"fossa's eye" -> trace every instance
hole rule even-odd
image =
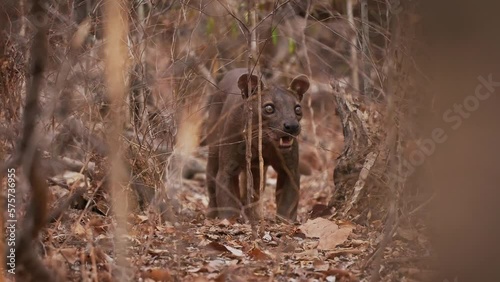
[[[275,109],[273,105],[272,104],[268,104],[264,106],[264,109],[266,113],[271,114],[275,112]]]
[[[296,115],[302,115],[302,110],[301,106],[297,105],[295,108],[295,111]]]

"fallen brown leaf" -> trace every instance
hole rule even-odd
[[[298,228],[307,236],[305,237],[314,238],[320,238],[328,234],[334,233],[335,232],[339,229],[338,225],[331,221],[323,218],[315,218],[317,219],[309,220]]]
[[[345,225],[347,226],[343,226],[338,230],[330,234],[326,234],[322,237],[321,237],[318,245],[318,249],[325,250],[330,250],[335,249],[335,247],[345,242],[348,238],[354,228],[353,226],[349,226]]]
[[[313,262],[314,270],[319,272],[320,271],[327,271],[329,269],[330,265],[328,262],[316,259]]]
[[[249,257],[255,260],[268,260],[272,258],[257,247],[253,247],[247,254],[249,255]]]
[[[205,246],[205,247],[209,249],[221,252],[223,252],[227,251],[227,250],[224,245],[221,244],[213,241],[209,243]]]
[[[318,251],[317,249],[313,249],[311,250],[307,250],[303,252],[297,253],[294,255],[295,259],[300,260],[311,260],[316,259],[319,255]]]
[[[166,269],[162,269],[158,268],[156,269],[150,269],[142,273],[142,278],[145,279],[147,278],[155,281],[159,281],[164,282],[173,281],[170,272]]]
[[[205,247],[209,249],[215,250],[219,252],[228,252],[238,257],[244,256],[244,255],[243,251],[240,250],[232,247],[230,246],[223,245],[219,243],[213,241],[209,243],[205,246]]]
[[[345,242],[351,233],[354,228],[354,226],[350,224],[344,224],[340,227],[332,221],[322,218],[317,218],[313,220],[309,220],[301,226],[299,228],[307,237],[312,238],[319,238],[319,243],[317,248],[323,250],[329,250],[333,249],[337,246]]]
[[[326,257],[329,259],[333,259],[338,256],[350,254],[357,255],[361,253],[361,250],[357,249],[337,249],[339,250],[329,251]]]
[[[206,268],[207,271],[211,273],[222,270],[226,265],[226,264],[223,260],[217,259],[215,260],[213,260],[208,263],[205,268]]]

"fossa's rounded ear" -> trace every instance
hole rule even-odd
[[[304,75],[300,75],[296,77],[295,77],[290,84],[289,89],[293,92],[298,95],[299,100],[302,100],[304,93],[308,90],[310,85],[308,77]]]
[[[242,74],[239,78],[237,83],[238,87],[241,91],[243,98],[247,98],[256,93],[257,93],[257,86],[259,82],[259,78],[255,75]],[[262,81],[260,81],[261,89],[262,90],[264,89],[264,85],[263,85]],[[249,96],[248,89],[249,91],[248,85],[250,83],[250,94]]]

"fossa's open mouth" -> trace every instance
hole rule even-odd
[[[284,136],[279,139],[279,147],[282,148],[289,148],[293,145],[294,139],[293,137],[289,136]]]

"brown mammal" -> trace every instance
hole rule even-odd
[[[257,88],[260,79],[255,75],[249,75],[245,69],[236,69],[227,73],[219,84],[219,91],[212,96],[209,105],[208,133],[207,138],[209,145],[209,155],[207,167],[207,185],[209,197],[209,217],[227,218],[239,215],[246,198],[246,187],[239,187],[239,175],[246,170],[244,132],[246,125],[245,100],[250,99],[253,106],[253,112],[252,167],[251,167],[254,185],[253,204],[259,200],[259,176],[257,143],[258,111]],[[265,87],[261,81],[262,99],[262,109],[263,155],[265,170],[270,165],[275,169],[278,175],[276,193],[277,214],[281,217],[292,221],[296,220],[300,186],[298,166],[299,162],[299,150],[298,143],[296,138],[300,132],[300,121],[302,117],[302,110],[300,105],[303,95],[309,88],[309,79],[302,74],[294,79],[288,88],[272,85]],[[251,93],[248,92],[248,83],[250,83]]]

